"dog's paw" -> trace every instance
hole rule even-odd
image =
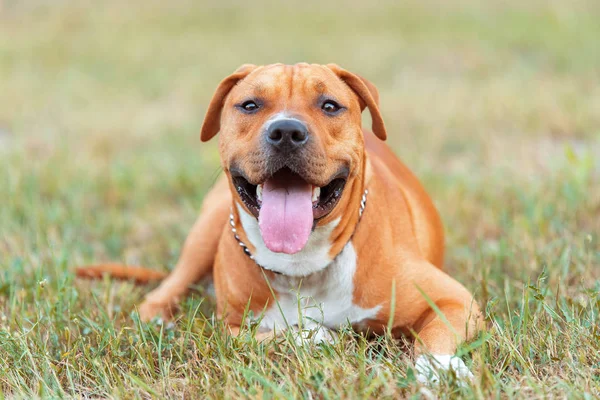
[[[421,355],[416,359],[415,366],[417,373],[417,380],[421,383],[425,384],[430,383],[438,383],[440,379],[440,372],[452,370],[459,381],[463,382],[472,380],[474,376],[461,358],[451,355],[433,355],[429,356]]]
[[[173,317],[174,313],[176,312],[177,306],[172,303],[159,303],[153,302],[149,300],[146,300],[139,306],[138,311],[140,319],[145,322],[149,322],[155,319],[162,321],[170,321]]]

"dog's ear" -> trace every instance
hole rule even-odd
[[[385,140],[387,136],[386,129],[379,108],[379,94],[377,88],[369,81],[340,67],[335,64],[327,64],[326,66],[331,70],[357,94],[362,110],[366,107],[368,107],[371,115],[372,123],[372,129],[375,135],[381,140]]]
[[[248,75],[258,67],[251,64],[244,64],[227,77],[221,81],[214,94],[209,104],[201,130],[201,134],[200,137],[202,142],[206,142],[215,136],[220,131],[220,126],[221,112],[226,98],[230,91],[237,83]]]

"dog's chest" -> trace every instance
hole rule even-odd
[[[368,309],[361,308],[353,303],[354,284],[353,280],[357,262],[357,256],[351,241],[329,266],[322,271],[315,273],[303,278],[293,278],[285,276],[276,276],[271,283],[273,288],[278,294],[278,304],[271,305],[265,313],[260,325],[265,329],[283,329],[289,326],[298,325],[301,320],[304,327],[321,325],[334,329],[349,322],[354,324],[366,319],[374,318],[381,307],[379,306]]]

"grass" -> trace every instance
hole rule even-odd
[[[346,2],[344,6],[308,0],[291,8],[275,2],[119,2],[56,2],[3,0],[0,7],[0,299],[0,397],[143,397],[366,398],[370,397],[593,398],[600,396],[600,90],[600,7],[596,1],[466,1]],[[447,232],[447,269],[476,294],[486,313],[489,331],[461,350],[478,379],[461,390],[449,376],[437,389],[417,386],[405,344],[383,337],[370,342],[347,331],[335,345],[303,349],[286,340],[258,345],[249,335],[232,339],[221,334],[212,301],[201,292],[188,298],[175,326],[140,325],[134,309],[149,288],[107,281],[89,283],[73,279],[72,266],[106,259],[138,263],[165,270],[173,266],[205,192],[219,172],[215,143],[200,144],[198,136],[204,110],[218,81],[242,63],[334,62],[370,78],[379,88],[392,147],[420,177],[442,213]]]

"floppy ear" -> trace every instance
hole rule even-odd
[[[216,135],[220,129],[220,124],[221,112],[226,98],[230,91],[237,83],[248,75],[258,67],[251,64],[244,64],[230,75],[220,82],[209,104],[201,130],[201,134],[200,137],[202,142],[206,142]]]
[[[372,129],[375,135],[381,140],[385,140],[387,136],[386,129],[378,106],[379,104],[379,94],[377,88],[369,81],[340,67],[335,64],[327,64],[326,66],[331,70],[355,92],[358,96],[362,111],[366,107],[368,107],[371,115],[372,123]]]

